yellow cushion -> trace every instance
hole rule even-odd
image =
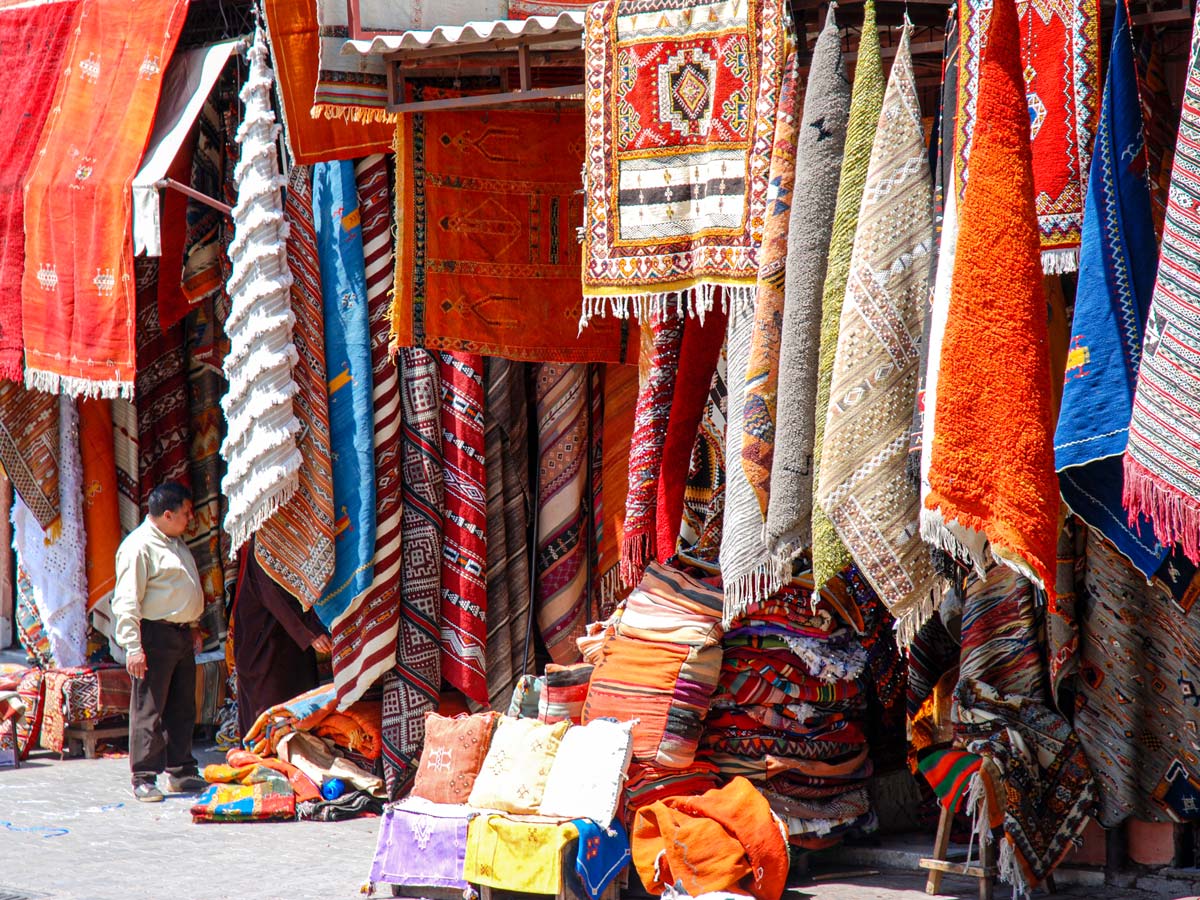
[[[468,802],[470,806],[481,809],[493,809],[516,813],[536,814],[544,793],[546,782],[563,736],[572,723],[567,721],[550,724],[527,718],[513,718],[504,716],[496,728],[486,757],[472,788]]]

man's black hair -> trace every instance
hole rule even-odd
[[[179,511],[185,502],[191,499],[188,489],[176,481],[167,481],[160,484],[151,491],[148,498],[149,513],[156,517],[161,516],[168,511]]]

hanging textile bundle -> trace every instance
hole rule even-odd
[[[273,76],[268,65],[265,39],[260,26],[249,53],[251,71],[240,95],[246,110],[236,138],[242,150],[235,175],[239,201],[232,212],[236,230],[229,251],[231,273],[226,287],[232,304],[225,325],[231,346],[223,367],[230,387],[220,403],[227,419],[227,433],[220,452],[228,467],[221,486],[229,501],[224,526],[231,539],[230,558],[296,490],[301,459],[295,440],[300,427],[291,402],[298,388],[291,373],[299,358],[292,343],[293,315],[288,294],[292,284],[286,253],[287,228],[283,215],[282,189],[287,181],[279,174],[276,144],[279,132],[271,104]]]

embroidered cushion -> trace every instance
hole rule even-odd
[[[566,666],[554,664],[548,664],[545,669],[544,684],[539,701],[538,718],[544,722],[553,723],[565,720],[578,724],[582,723],[582,716],[590,679],[594,666],[588,662]]]
[[[494,809],[515,813],[533,814],[537,812],[542,799],[547,779],[563,736],[571,725],[569,721],[550,724],[533,719],[503,717],[496,729],[492,742],[468,800],[469,805],[478,809]]]
[[[490,741],[500,715],[494,712],[446,717],[431,712],[426,715],[425,728],[425,741],[411,794],[436,803],[461,804],[467,801],[489,748]]]
[[[600,719],[583,726],[569,729],[562,741],[549,776],[540,809],[542,815],[559,817],[591,819],[603,828],[608,828],[616,812],[632,755],[632,730],[634,723]]]
[[[623,721],[639,720],[633,729],[633,756],[636,761],[672,769],[686,768],[692,765],[712,695],[718,682],[722,660],[721,646],[699,647],[662,641],[655,642],[615,636],[606,641],[602,658],[592,675],[582,719],[585,725],[599,718],[613,718]]]

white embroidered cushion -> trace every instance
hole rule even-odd
[[[492,809],[521,814],[537,814],[549,774],[564,734],[571,725],[570,721],[548,724],[534,719],[503,716],[494,732],[488,752],[470,793],[468,804],[476,809]]]
[[[636,721],[623,722],[607,719],[596,719],[583,726],[571,728],[563,738],[548,779],[539,812],[547,816],[591,819],[604,828],[608,828],[615,815],[632,756],[632,729]]]

